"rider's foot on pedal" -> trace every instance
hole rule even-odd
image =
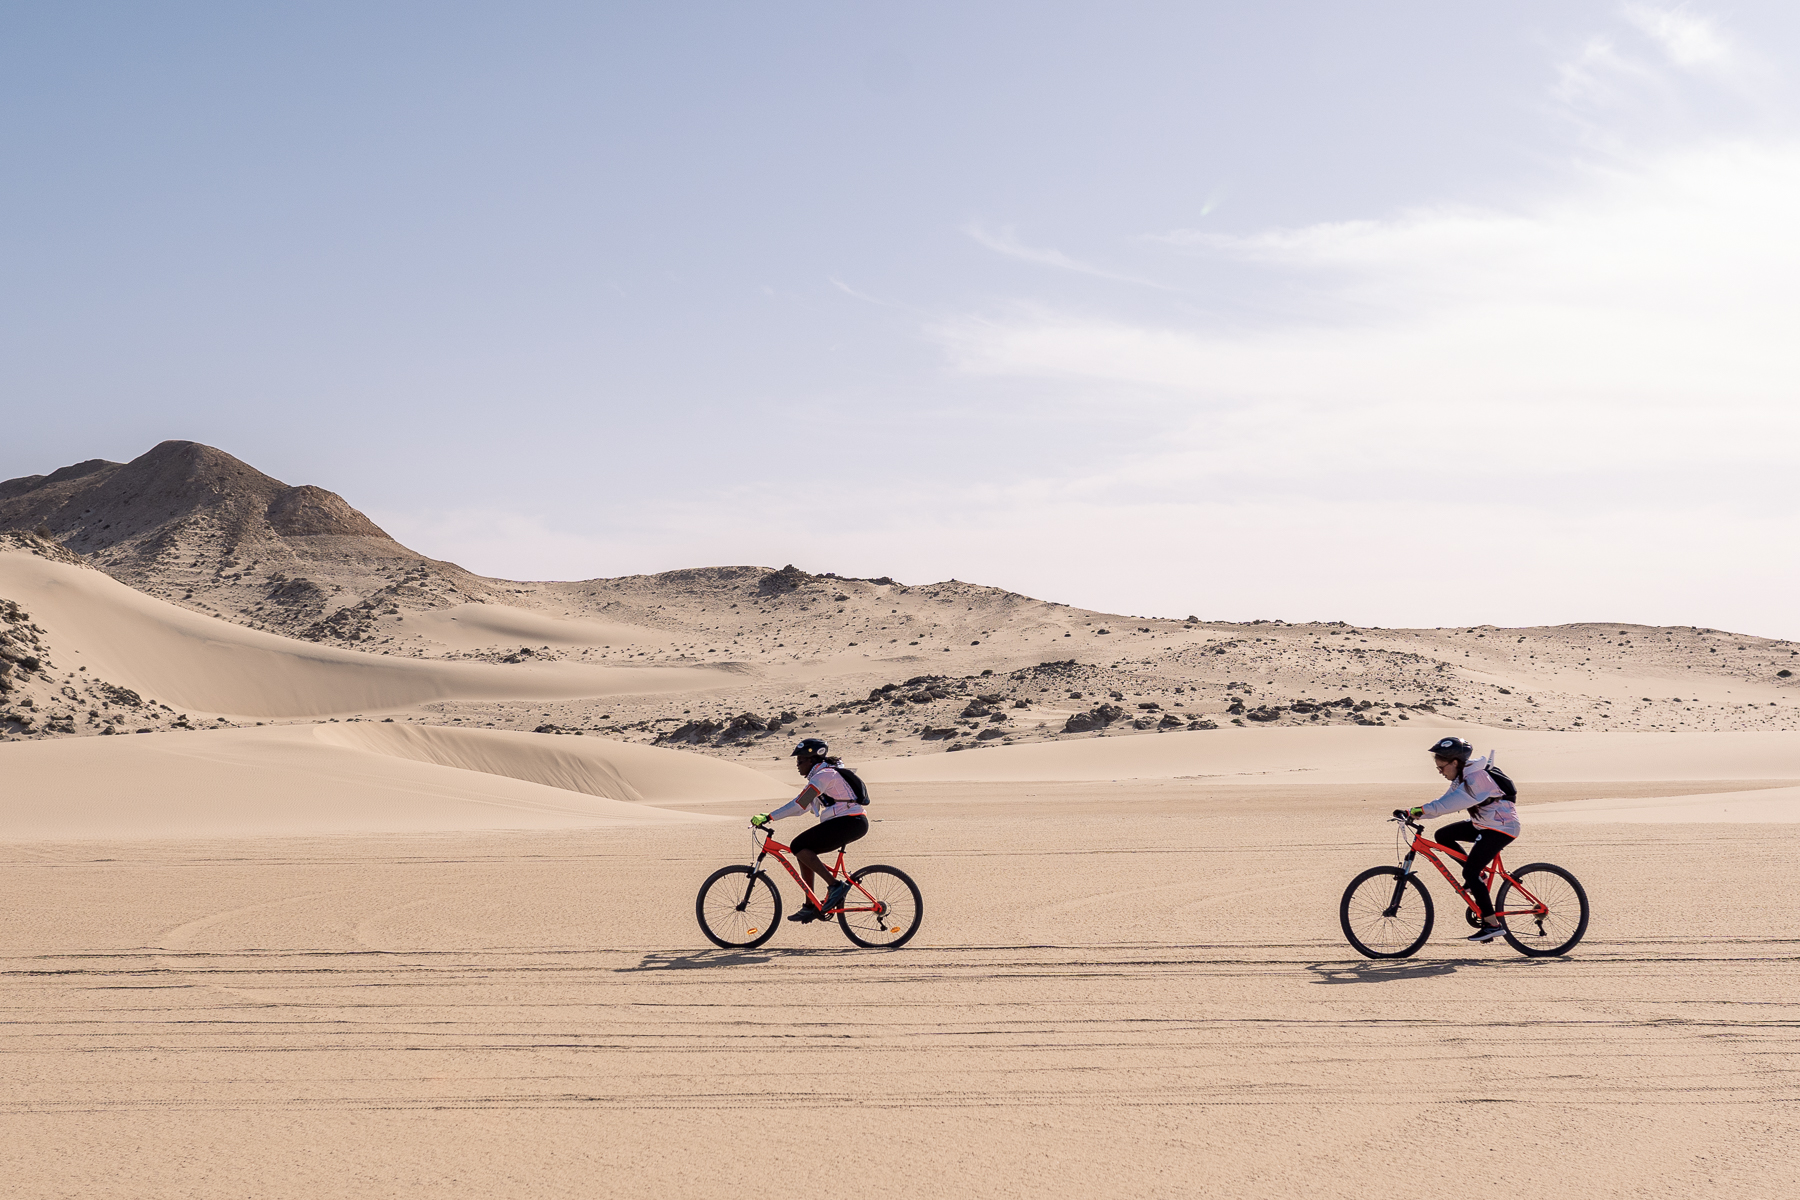
[[[823,907],[827,912],[842,906],[851,886],[850,880],[839,880],[831,885],[824,900]]]
[[[1468,941],[1482,943],[1488,942],[1504,936],[1506,931],[1504,925],[1494,925],[1490,926],[1484,925],[1481,929],[1467,938]]]
[[[803,904],[798,910],[787,918],[791,922],[807,923],[824,917],[824,913],[809,902]]]

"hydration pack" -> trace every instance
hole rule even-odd
[[[842,766],[832,767],[849,785],[853,791],[856,801],[859,805],[866,806],[870,804],[870,797],[866,783],[850,768]]]
[[[1503,796],[1489,799],[1474,807],[1474,811],[1502,799],[1511,802],[1515,800],[1518,792],[1516,785],[1505,772],[1496,766],[1492,765],[1492,759],[1490,755],[1490,764],[1484,769],[1493,781],[1503,791]]]

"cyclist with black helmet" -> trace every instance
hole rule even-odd
[[[810,736],[800,741],[791,752],[798,770],[808,782],[794,800],[772,812],[751,817],[751,825],[759,826],[807,811],[815,811],[821,821],[790,841],[810,893],[815,878],[830,878],[830,873],[818,855],[838,850],[868,834],[869,824],[856,790],[840,773],[841,759],[829,755],[827,742]],[[837,881],[828,890],[821,909],[804,902],[788,920],[806,922],[823,917],[825,913],[842,905],[850,887],[848,881]]]
[[[1495,914],[1490,892],[1479,874],[1507,845],[1518,837],[1521,829],[1513,797],[1517,790],[1495,781],[1506,777],[1486,758],[1473,759],[1474,746],[1460,737],[1446,737],[1430,746],[1438,771],[1453,784],[1444,795],[1426,805],[1407,810],[1408,816],[1430,818],[1468,809],[1470,818],[1440,828],[1433,836],[1436,842],[1461,848],[1461,843],[1470,843],[1464,871],[1464,883],[1480,907],[1483,925],[1467,940],[1485,943],[1505,935],[1501,918]]]

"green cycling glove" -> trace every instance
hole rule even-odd
[[[763,813],[753,815],[750,821],[750,825],[754,828],[758,828],[767,825],[770,821],[769,814]]]

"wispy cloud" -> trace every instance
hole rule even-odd
[[[1634,27],[1657,44],[1668,60],[1676,66],[1689,71],[1723,71],[1738,64],[1739,54],[1732,42],[1712,20],[1693,13],[1686,4],[1668,7],[1629,3],[1622,6],[1622,15]]]
[[[1698,80],[1726,95],[1750,99],[1766,87],[1768,71],[1762,59],[1732,38],[1717,21],[1693,11],[1688,5],[1664,6],[1628,2],[1618,9],[1625,29],[1596,34],[1556,65],[1557,81],[1551,90],[1552,98],[1569,109],[1564,116],[1581,121],[1584,110],[1623,111],[1649,103],[1665,111],[1682,108],[1691,98],[1685,90]]]
[[[1583,189],[1522,211],[1422,210],[1389,220],[1327,224],[1240,238],[1190,237],[1188,243],[1310,281],[1307,320],[1243,329],[1043,314],[966,318],[937,327],[961,367],[969,372],[1146,385],[1179,391],[1215,410],[1280,403],[1308,419],[1282,435],[1284,459],[1297,444],[1358,442],[1360,453],[1391,461],[1393,447],[1414,448],[1407,422],[1452,411],[1467,428],[1483,422],[1534,462],[1577,435],[1588,464],[1773,461],[1771,447],[1724,424],[1728,416],[1800,438],[1800,415],[1788,398],[1800,383],[1800,353],[1785,331],[1800,323],[1800,305],[1788,283],[1800,270],[1800,241],[1789,215],[1800,208],[1800,147],[1736,143],[1665,157],[1640,171],[1592,171]],[[1692,429],[1649,418],[1668,411],[1707,413]],[[1314,414],[1357,413],[1363,436]]]
[[[835,277],[828,277],[828,281],[837,289],[847,295],[870,304],[886,307],[904,307],[868,294],[857,289]]]
[[[1167,285],[1149,279],[1096,266],[1076,259],[1056,249],[1029,246],[1019,241],[1012,227],[1004,225],[995,231],[976,223],[963,226],[962,232],[985,248],[1014,259],[1103,279],[1170,291]]]

